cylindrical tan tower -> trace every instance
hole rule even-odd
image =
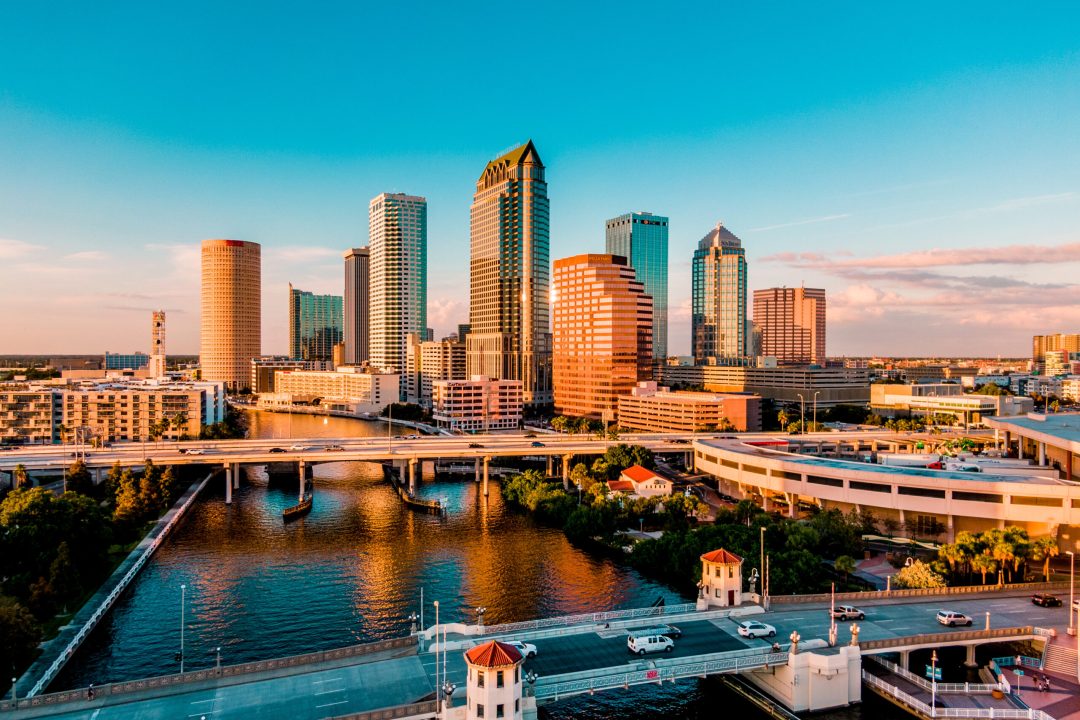
[[[261,249],[258,243],[237,240],[211,239],[202,242],[201,331],[201,345],[200,358],[202,379],[224,381],[229,390],[236,391],[250,386],[251,369],[250,361],[261,354]]]

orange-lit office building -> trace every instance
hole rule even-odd
[[[620,395],[629,394],[639,381],[651,379],[653,303],[624,257],[607,254],[582,254],[555,261],[553,271],[553,373],[555,408],[558,413],[573,416],[613,420]]]

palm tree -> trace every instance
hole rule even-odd
[[[971,558],[971,566],[974,571],[981,573],[981,584],[986,586],[986,579],[987,573],[992,573],[996,571],[998,566],[996,560],[988,554],[984,553],[980,553]]]
[[[848,575],[856,571],[856,563],[854,559],[847,555],[840,555],[834,562],[834,568],[839,572],[843,573],[845,586],[848,579]]]
[[[786,409],[780,409],[777,415],[777,418],[781,428],[787,428],[789,423],[790,417]]]
[[[1010,583],[1012,578],[1012,574],[1009,565],[1015,558],[1015,546],[1003,538],[1002,540],[991,546],[990,553],[993,558],[999,565],[999,584],[1004,584],[1004,573],[1008,570]]]
[[[952,574],[957,574],[958,568],[963,566],[968,561],[969,557],[964,546],[954,542],[940,546],[938,550],[938,556],[947,563]]]
[[[1046,536],[1035,539],[1031,545],[1031,556],[1033,560],[1043,562],[1043,569],[1044,581],[1048,581],[1049,565],[1052,558],[1058,556],[1060,551],[1056,540],[1050,536]]]

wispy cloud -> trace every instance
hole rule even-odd
[[[995,247],[941,248],[864,258],[844,258],[818,253],[779,253],[765,257],[762,261],[783,263],[802,268],[813,268],[827,271],[848,268],[887,269],[982,265],[1029,265],[1080,262],[1080,242],[1057,245],[1015,245]]]
[[[0,259],[9,259],[22,257],[26,256],[45,249],[41,246],[32,244],[14,239],[0,238]]]
[[[63,260],[68,261],[94,261],[106,259],[108,256],[104,253],[100,251],[82,251],[63,256]]]
[[[1066,202],[1079,198],[1078,193],[1071,191],[1060,193],[1009,199],[990,207],[980,208],[977,212],[1004,212],[1023,209],[1061,202]]]
[[[789,222],[756,228],[751,228],[746,232],[765,232],[778,229],[815,224],[835,221],[851,217],[850,213],[843,213]]]

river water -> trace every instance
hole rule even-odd
[[[472,479],[422,483],[420,496],[445,499],[450,507],[441,518],[406,510],[376,464],[330,463],[314,468],[315,504],[309,517],[284,526],[281,509],[296,503],[296,481],[270,483],[262,472],[250,472],[229,507],[223,503],[223,481],[212,484],[52,685],[54,690],[178,672],[183,584],[185,671],[214,665],[218,647],[224,664],[286,656],[407,634],[409,613],[420,612],[422,590],[426,625],[434,624],[432,600],[440,600],[440,620],[474,622],[473,607],[487,607],[485,621],[491,624],[590,611],[647,606],[661,596],[670,604],[687,601],[676,592],[608,559],[599,559],[569,544],[560,530],[541,526],[505,505],[494,482],[485,501]],[[550,718],[714,718],[718,707],[737,712],[737,718],[760,715],[712,679],[661,688],[644,688],[563,702],[543,709]],[[385,435],[386,424],[347,419],[250,413],[252,437],[332,437]],[[887,705],[874,710],[876,718],[905,717]],[[861,717],[857,709],[826,716],[837,720]]]

